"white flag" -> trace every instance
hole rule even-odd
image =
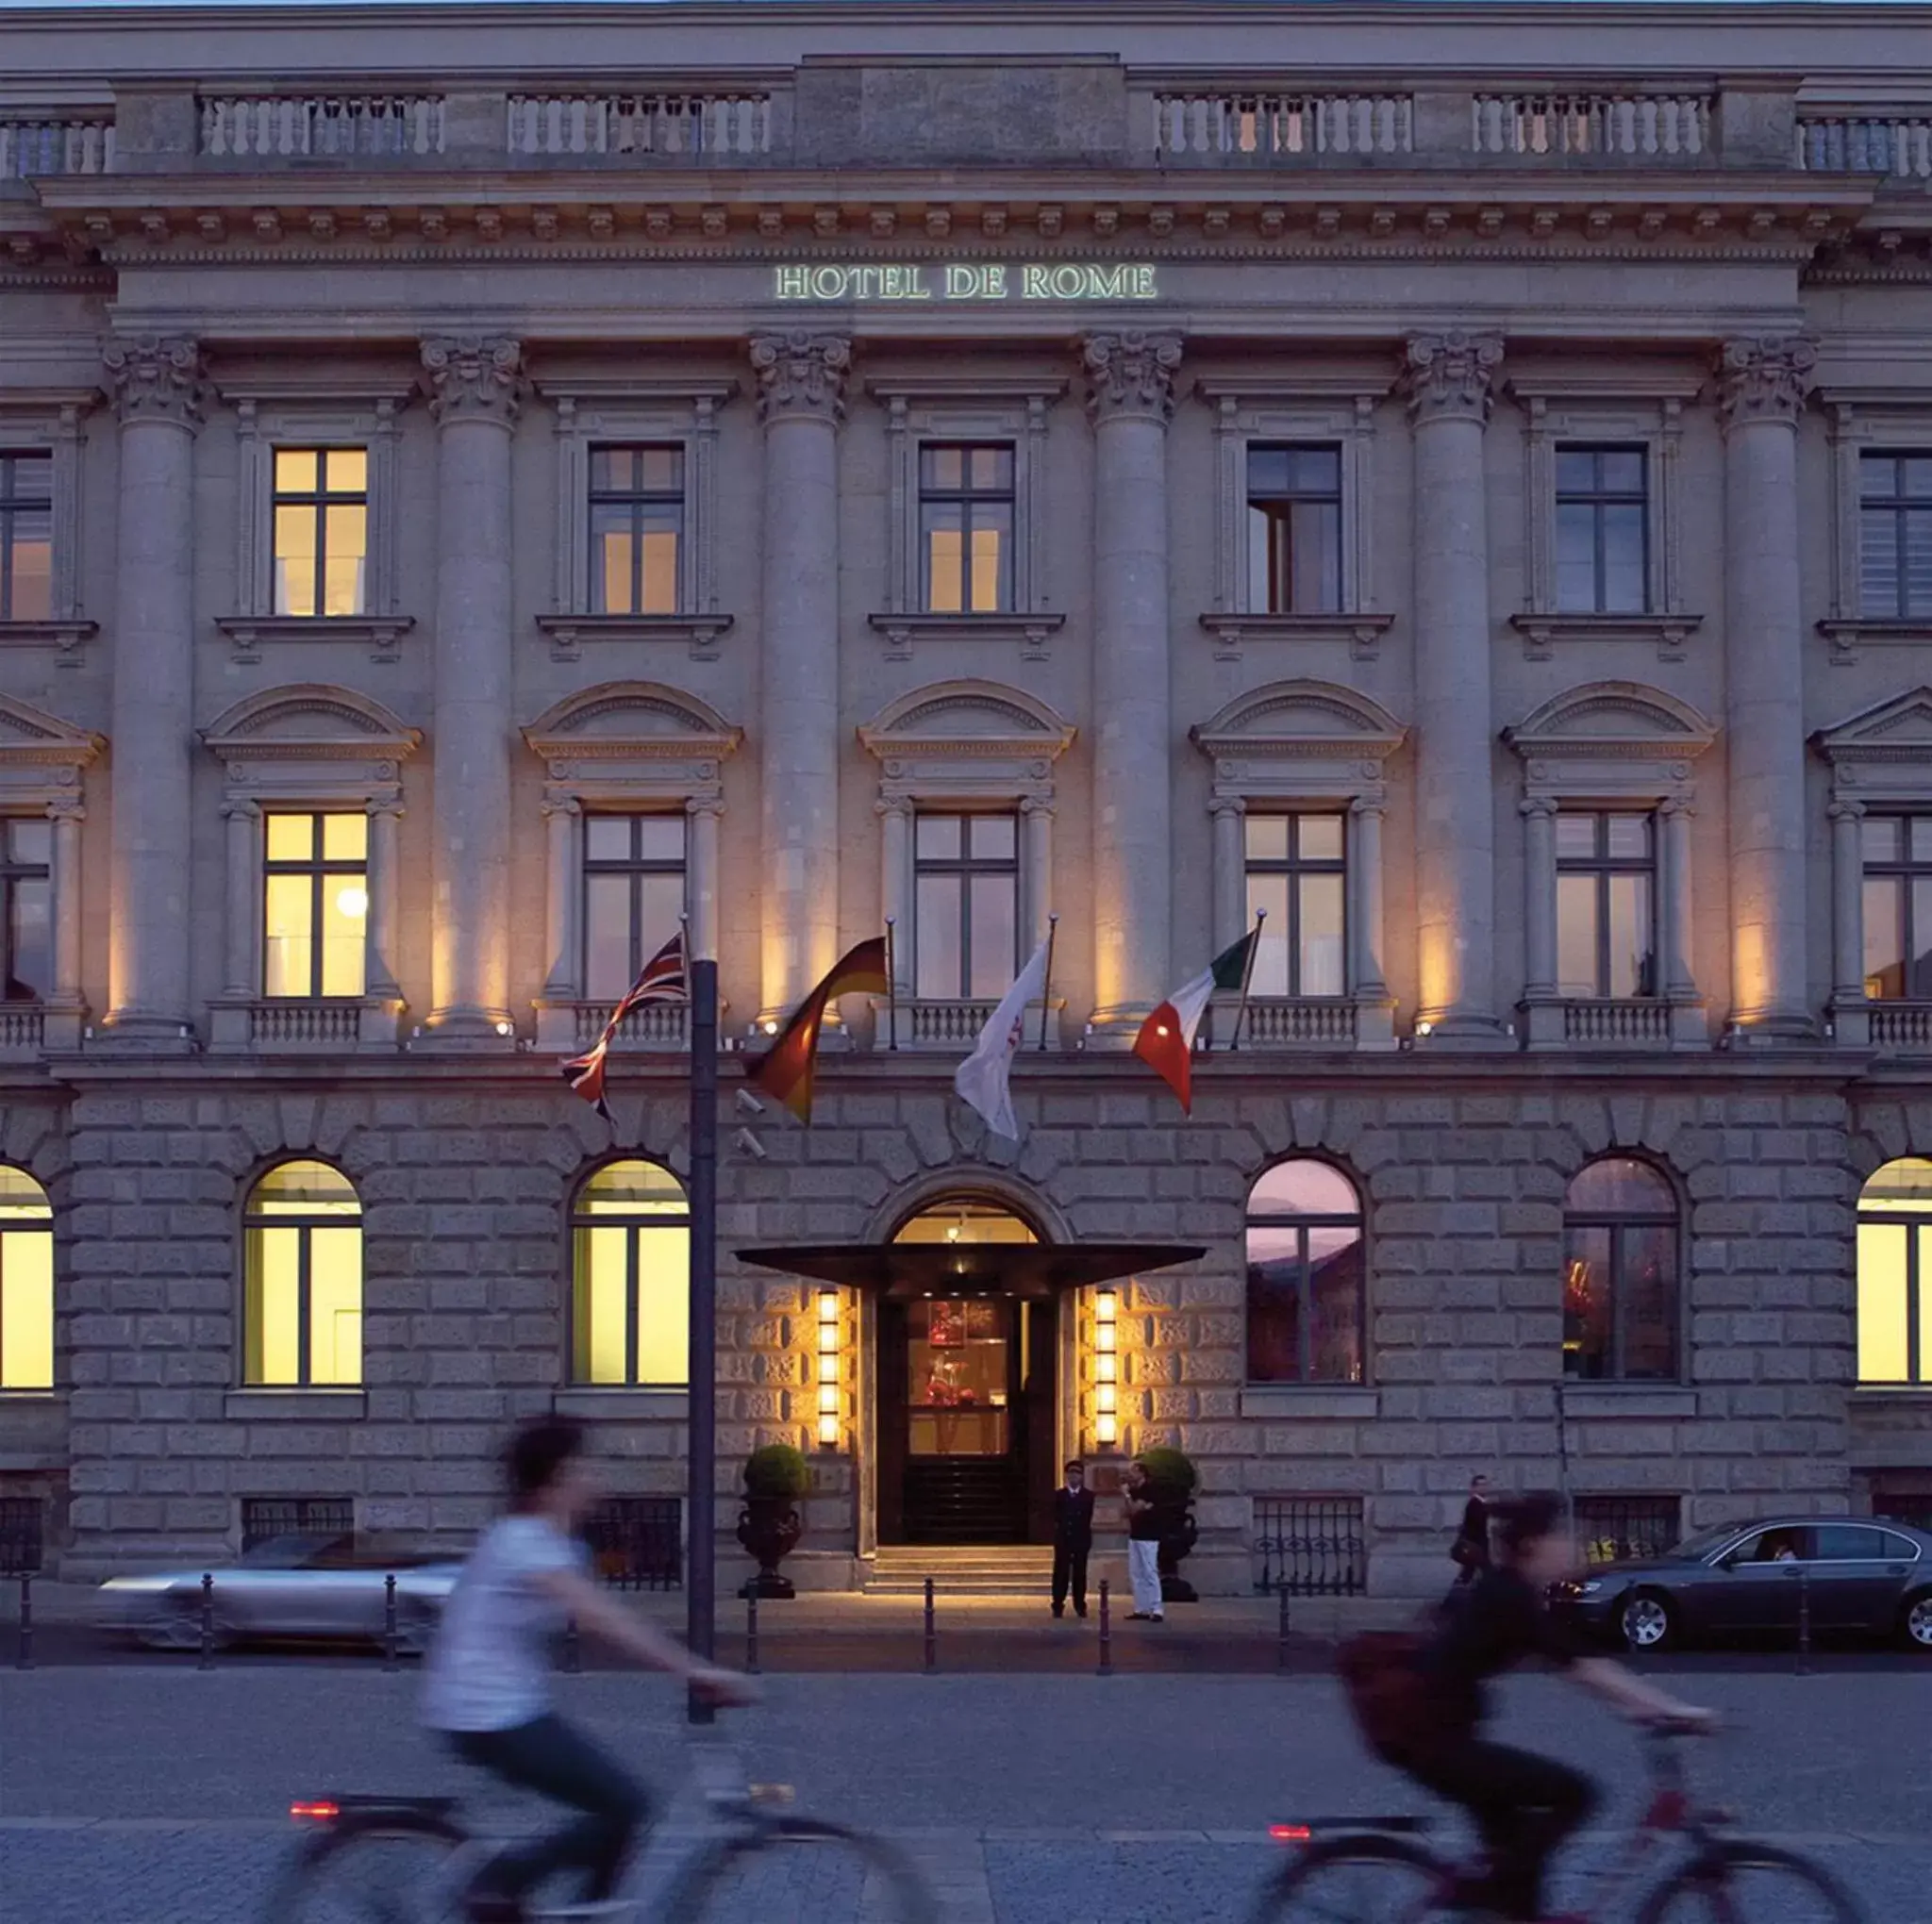
[[[1013,1112],[1009,1085],[1010,1066],[1021,1042],[1027,1003],[1041,999],[1045,989],[1048,945],[1042,940],[983,1028],[974,1050],[959,1066],[955,1076],[956,1092],[982,1117],[992,1133],[1018,1142],[1021,1133]]]

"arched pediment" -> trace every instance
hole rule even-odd
[[[1595,757],[1624,754],[1648,756],[1665,754],[1680,756],[1700,755],[1715,739],[1716,727],[1687,702],[1648,685],[1605,680],[1570,688],[1540,705],[1524,722],[1505,731],[1505,739],[1522,755],[1581,754]]]
[[[694,742],[709,743],[711,755],[729,755],[742,734],[696,695],[646,680],[604,683],[575,693],[555,705],[523,732],[533,751],[548,758],[555,754],[594,752],[596,744],[620,744],[634,748],[650,743],[675,743],[679,753],[690,753]]]
[[[981,680],[959,679],[931,684],[894,699],[858,732],[861,742],[875,755],[942,751],[950,743],[964,751],[974,743],[1056,756],[1071,743],[1076,732],[1047,705],[1024,689]]]
[[[274,688],[247,696],[225,710],[201,736],[205,744],[225,761],[336,753],[400,759],[421,743],[421,735],[382,704],[362,693],[340,686],[312,684]]]
[[[0,755],[14,763],[80,767],[92,761],[106,744],[103,738],[15,698],[0,694]]]
[[[1400,746],[1407,730],[1378,703],[1358,691],[1319,680],[1304,678],[1269,683],[1234,698],[1210,720],[1190,731],[1196,745],[1210,756],[1329,755],[1339,750],[1383,759]]]

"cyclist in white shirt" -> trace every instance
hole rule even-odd
[[[421,1717],[467,1762],[572,1808],[578,1815],[564,1828],[501,1853],[487,1866],[467,1899],[472,1924],[522,1924],[525,1898],[554,1872],[580,1872],[583,1902],[608,1899],[649,1806],[643,1789],[622,1766],[554,1710],[550,1684],[552,1644],[569,1619],[646,1666],[673,1672],[719,1703],[749,1701],[753,1685],[736,1673],[706,1664],[618,1604],[593,1582],[575,1530],[596,1491],[584,1457],[584,1430],[569,1419],[546,1416],[522,1425],[506,1451],[510,1507],[481,1537],[452,1594],[426,1665]]]

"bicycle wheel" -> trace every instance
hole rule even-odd
[[[365,1822],[334,1822],[304,1842],[278,1881],[263,1916],[265,1924],[455,1924],[461,1880],[455,1875],[451,1859],[469,1840],[454,1823],[428,1816],[395,1815]]]
[[[1865,1924],[1865,1910],[1830,1875],[1802,1856],[1772,1846],[1734,1839],[1715,1844],[1652,1895],[1639,1924]]]
[[[1443,1865],[1424,1847],[1395,1838],[1363,1834],[1340,1836],[1312,1846],[1269,1883],[1253,1912],[1252,1924],[1424,1924],[1424,1920],[1456,1915],[1441,1907],[1450,1878]]]
[[[938,1903],[910,1862],[894,1848],[857,1831],[808,1819],[785,1818],[724,1843],[691,1866],[663,1908],[662,1916],[681,1921],[704,1918],[711,1924],[767,1924],[775,1916],[799,1922],[861,1917],[869,1924],[938,1924]]]

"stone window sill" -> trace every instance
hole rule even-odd
[[[969,613],[906,611],[869,614],[868,624],[885,639],[887,658],[910,659],[916,642],[943,640],[1018,641],[1023,659],[1046,659],[1048,639],[1064,626],[1066,615],[1042,611]]]
[[[78,618],[61,618],[46,620],[0,620],[0,647],[51,646],[58,650],[61,659],[70,661],[78,659],[82,643],[97,634],[98,622]]]
[[[580,1419],[647,1419],[684,1420],[688,1418],[689,1397],[685,1388],[618,1385],[602,1386],[580,1385],[553,1391],[553,1413]]]
[[[1393,614],[1361,610],[1353,612],[1204,613],[1197,618],[1200,627],[1215,639],[1217,659],[1239,659],[1245,641],[1346,642],[1354,661],[1376,660],[1382,639],[1394,621]]]
[[[351,616],[242,616],[217,618],[216,626],[229,640],[237,662],[259,662],[263,643],[334,641],[362,644],[368,648],[371,661],[392,662],[399,658],[401,639],[415,625],[412,616],[365,614]]]
[[[1857,1385],[1853,1389],[1853,1404],[1860,1406],[1889,1404],[1922,1408],[1932,1404],[1932,1384],[1921,1385]]]
[[[1378,1415],[1379,1394],[1374,1386],[1275,1385],[1248,1386],[1241,1391],[1241,1413],[1244,1418],[1373,1418]]]
[[[1819,633],[1829,642],[1832,662],[1849,665],[1857,662],[1863,646],[1917,646],[1932,644],[1932,619],[1862,617],[1822,620],[1816,624]]]
[[[1689,639],[1701,627],[1704,617],[1694,614],[1548,612],[1523,612],[1510,616],[1510,624],[1523,636],[1525,659],[1549,660],[1557,645],[1620,641],[1654,644],[1659,661],[1684,660]]]
[[[260,1386],[228,1390],[225,1397],[225,1416],[254,1420],[359,1421],[367,1412],[367,1391],[358,1387]]]
[[[1693,1387],[1658,1385],[1599,1383],[1565,1383],[1562,1393],[1563,1413],[1569,1417],[1615,1417],[1636,1418],[1693,1418],[1698,1414],[1698,1392]]]
[[[42,1407],[65,1404],[67,1392],[58,1387],[38,1388],[0,1387],[0,1409],[18,1407]]]
[[[720,638],[734,625],[735,617],[728,614],[602,614],[582,613],[538,616],[537,628],[548,638],[554,660],[578,661],[584,642],[653,643],[683,643],[693,660],[717,659]]]

